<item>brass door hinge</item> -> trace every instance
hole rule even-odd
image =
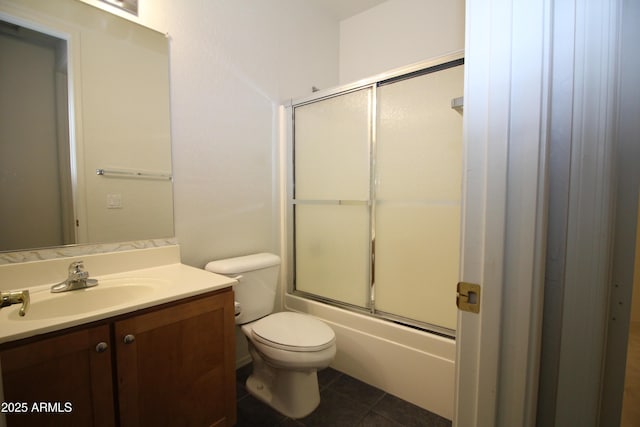
[[[466,282],[459,282],[457,285],[457,292],[456,305],[461,310],[479,314],[480,308],[480,299],[481,289],[480,285]]]

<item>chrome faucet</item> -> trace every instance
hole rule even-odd
[[[84,268],[83,261],[77,261],[70,264],[68,270],[68,277],[66,280],[51,287],[51,293],[57,293],[92,287],[98,285],[98,281],[95,279],[89,279],[89,273]]]
[[[18,291],[0,292],[0,308],[9,306],[15,304],[23,304],[19,311],[19,316],[25,316],[26,313],[29,307],[30,299],[29,292],[27,289],[22,291]]]

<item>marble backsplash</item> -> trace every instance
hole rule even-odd
[[[99,244],[73,245],[60,247],[29,250],[13,252],[6,252],[0,253],[0,265],[52,259],[87,255],[131,250],[136,249],[144,249],[174,245],[178,244],[176,238],[143,240],[123,242]]]

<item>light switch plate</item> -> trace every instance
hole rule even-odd
[[[122,207],[122,195],[120,194],[107,194],[107,208],[110,209],[121,209]]]

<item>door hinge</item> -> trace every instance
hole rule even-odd
[[[461,310],[479,314],[480,308],[480,299],[481,289],[480,285],[466,282],[459,282],[457,285],[457,290],[456,305]]]

